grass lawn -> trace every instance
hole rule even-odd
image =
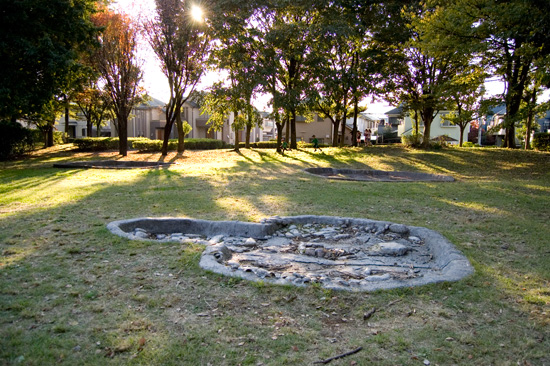
[[[361,352],[333,361],[331,365],[425,365],[535,365],[550,365],[550,154],[498,149],[452,148],[435,151],[407,150],[401,147],[329,148],[315,154],[312,149],[289,152],[283,157],[270,150],[241,150],[241,154],[226,150],[173,154],[162,160],[177,163],[167,169],[143,170],[53,169],[54,161],[118,158],[116,153],[74,153],[66,146],[37,152],[25,160],[0,163],[0,365],[307,365],[362,347]],[[282,287],[248,282],[205,272],[198,265],[202,246],[131,241],[111,234],[105,227],[109,221],[146,216],[255,221],[265,217],[310,214],[368,218],[425,227],[441,232],[469,258],[477,272],[463,281],[372,293],[350,293],[324,290],[316,286],[306,288]],[[316,166],[364,169],[404,170],[453,175],[457,182],[382,183],[327,180],[304,173],[302,169]],[[126,160],[161,160],[160,155],[130,153]],[[375,307],[375,314],[365,317]]]

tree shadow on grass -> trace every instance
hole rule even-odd
[[[132,172],[130,177],[116,171],[58,171],[54,169],[17,169],[0,173],[7,194],[23,195],[28,187],[47,191],[67,179],[67,185],[75,184],[79,194],[62,199],[49,192],[40,209],[24,210],[0,217],[0,254],[19,258],[0,268],[0,359],[15,360],[22,355],[29,364],[77,364],[130,363],[154,358],[167,365],[188,364],[235,364],[241,361],[245,347],[250,364],[265,361],[268,354],[273,364],[283,364],[290,349],[296,364],[323,354],[341,354],[343,342],[364,343],[364,328],[356,326],[365,312],[375,307],[384,313],[375,319],[377,329],[385,330],[373,336],[373,352],[385,352],[386,346],[408,339],[427,345],[410,352],[426,352],[439,347],[443,350],[425,355],[428,360],[442,354],[454,363],[503,364],[510,360],[525,359],[539,364],[550,345],[550,338],[541,313],[549,310],[542,290],[548,283],[547,246],[532,243],[550,235],[546,222],[550,198],[539,194],[549,183],[541,176],[532,183],[541,189],[523,190],[531,181],[508,180],[509,173],[496,174],[492,182],[467,181],[448,185],[421,183],[398,185],[392,183],[332,182],[307,176],[300,170],[309,163],[261,152],[241,158],[222,174],[231,174],[229,183],[205,166],[205,175],[188,176],[175,169]],[[183,216],[216,220],[232,218],[246,219],[254,214],[247,211],[256,211],[258,215],[291,214],[338,214],[349,217],[387,218],[396,222],[438,229],[468,254],[479,272],[460,282],[366,294],[326,292],[315,288],[291,288],[235,281],[201,271],[196,265],[202,248],[178,243],[155,243],[129,240],[112,235],[104,226],[110,221],[138,217]],[[455,165],[453,152],[450,157],[426,155],[415,161],[381,149],[381,162],[397,169],[449,169],[454,166],[461,175],[473,176],[477,166]],[[357,168],[370,162],[344,155],[333,159],[334,164]],[[227,206],[218,203],[229,195],[232,200]],[[79,173],[83,177],[73,182],[68,179]],[[446,336],[465,342],[442,341]],[[388,354],[388,364],[393,364],[395,355]],[[273,326],[280,323],[284,337]],[[21,182],[11,189],[9,181]]]

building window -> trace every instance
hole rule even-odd
[[[84,127],[82,130],[82,136],[84,136],[85,138],[86,134],[86,130]]]

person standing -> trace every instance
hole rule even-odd
[[[365,142],[366,146],[370,146],[371,144],[371,136],[372,132],[371,129],[366,129],[365,132]]]
[[[315,135],[312,136],[312,141],[314,149],[314,152],[318,151],[316,150],[318,149],[322,152],[321,148],[319,146],[319,142]]]
[[[288,151],[288,144],[285,139],[286,138],[282,138],[282,142],[281,149],[282,154],[284,155],[284,153],[287,149]]]

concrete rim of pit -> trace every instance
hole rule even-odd
[[[262,238],[272,234],[281,228],[292,224],[301,225],[309,223],[328,225],[375,225],[380,228],[389,225],[404,225],[388,222],[365,219],[325,216],[302,215],[298,216],[269,218],[257,223],[234,221],[212,221],[183,218],[139,218],[115,221],[108,224],[107,228],[114,234],[134,240],[144,240],[134,235],[132,231],[139,227],[156,233],[174,233],[179,232],[204,235],[207,239],[198,242],[207,246],[201,256],[200,263],[201,268],[224,275],[258,282],[260,281],[283,285],[289,285],[286,281],[268,278],[260,278],[251,273],[236,271],[217,261],[215,254],[219,251],[220,243],[207,240],[221,234],[255,238]],[[407,280],[390,280],[370,283],[359,288],[351,288],[335,284],[323,287],[337,290],[358,291],[373,291],[377,290],[426,285],[426,284],[460,280],[472,274],[474,270],[469,261],[456,247],[438,232],[422,227],[406,226],[409,230],[410,234],[421,237],[432,252],[437,267],[420,277]]]
[[[390,171],[363,169],[331,168],[321,167],[305,168],[304,170],[306,173],[329,179],[359,181],[395,182],[452,182],[456,180],[451,176],[418,172],[402,171]]]
[[[133,161],[105,160],[97,160],[95,161],[85,161],[63,162],[53,164],[53,167],[60,168],[75,168],[98,169],[148,169],[163,168],[172,165],[172,163],[162,162]]]

